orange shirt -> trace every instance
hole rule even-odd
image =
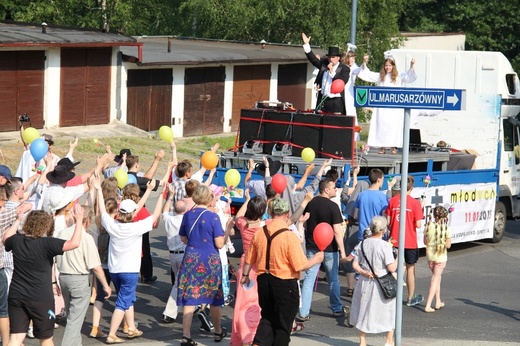
[[[299,273],[308,261],[302,249],[300,240],[296,234],[289,230],[281,233],[272,240],[270,252],[270,273],[274,276],[280,279],[299,279],[300,275]],[[267,240],[263,229],[259,229],[254,235],[250,246],[245,258],[245,262],[252,265],[256,265],[257,269],[256,272],[258,276],[266,272],[266,262]],[[267,226],[270,236],[280,229],[287,228],[287,226],[282,220],[274,219]]]

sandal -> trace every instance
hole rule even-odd
[[[347,289],[347,297],[353,297],[354,289]]]
[[[439,310],[445,306],[445,304],[446,303],[442,302],[434,307],[436,308],[434,309]]]
[[[394,146],[392,149],[391,147],[391,153],[392,155],[396,155],[397,154],[397,150]]]
[[[227,335],[227,329],[223,327],[221,329],[221,333],[214,333],[214,342],[219,342],[223,340]]]
[[[108,344],[116,344],[123,343],[124,341],[124,340],[120,338],[115,335],[109,335],[108,337],[107,335],[106,342]]]
[[[131,339],[136,338],[137,338],[143,335],[143,332],[141,330],[135,329],[129,329],[128,331],[127,338]]]
[[[428,306],[427,305],[424,309],[425,312],[428,313],[435,312],[436,310]]]
[[[378,150],[378,154],[385,154],[386,150],[385,147],[381,147],[379,151]]]
[[[193,346],[198,345],[197,342],[193,341],[192,339],[185,336],[182,337],[181,346]],[[185,340],[187,341],[184,341]]]
[[[293,334],[297,332],[301,331],[305,328],[304,323],[295,321],[293,324],[291,331],[291,334]]]

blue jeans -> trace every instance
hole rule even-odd
[[[332,312],[341,312],[343,307],[340,297],[340,286],[338,274],[339,258],[339,252],[325,252],[324,260],[322,264],[326,272],[328,285],[329,285],[329,299]],[[312,301],[312,295],[317,276],[321,264],[317,264],[306,271],[304,280],[301,288],[302,302],[299,312],[300,316],[305,317],[309,315]],[[312,258],[317,251],[318,250],[311,250],[307,249],[306,252],[307,258]]]

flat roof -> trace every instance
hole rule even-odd
[[[140,36],[135,38],[138,42],[143,44],[143,52],[142,61],[136,63],[141,66],[182,65],[203,65],[231,63],[235,64],[246,63],[260,63],[283,62],[303,63],[308,61],[301,45],[281,44],[266,43],[263,50],[261,42],[244,42],[220,40],[186,38],[171,36]],[[135,49],[128,47],[121,47],[121,51],[126,55],[128,61],[135,61]],[[312,47],[316,54],[327,54],[320,47]],[[170,52],[167,51],[170,46]]]

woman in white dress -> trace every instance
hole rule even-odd
[[[395,319],[396,299],[387,299],[384,295],[380,286],[367,263],[367,259],[378,277],[385,275],[387,271],[394,272],[397,268],[397,262],[393,256],[391,243],[383,240],[382,238],[387,228],[387,221],[385,217],[381,216],[375,216],[370,223],[370,236],[362,241],[356,248],[356,253],[353,263],[353,268],[360,276],[355,288],[352,300],[350,323],[359,330],[360,346],[366,346],[366,333],[381,333],[386,332],[386,339],[385,346],[392,346],[395,326]]]
[[[380,147],[379,154],[384,154],[387,147],[391,147],[391,154],[397,154],[396,148],[401,148],[403,144],[403,133],[404,109],[395,108],[374,108],[370,124],[369,135],[367,145],[371,147]],[[405,84],[414,82],[417,77],[414,70],[415,59],[411,58],[410,69],[405,73],[399,74],[396,67],[394,58],[387,52],[385,52],[385,61],[379,73],[370,71],[367,66],[368,56],[364,55],[364,60],[358,77],[367,82],[377,83],[378,86],[395,87],[401,87]]]
[[[354,88],[355,82],[357,75],[361,72],[362,68],[358,66],[355,62],[356,55],[354,51],[350,50],[350,49],[356,47],[349,43],[349,48],[348,50],[343,52],[340,62],[345,65],[349,66],[350,70],[350,74],[349,79],[345,86],[345,102],[346,116],[354,116],[354,125],[358,127],[358,122],[356,109],[354,105]],[[359,141],[359,132],[355,132],[355,141]]]

